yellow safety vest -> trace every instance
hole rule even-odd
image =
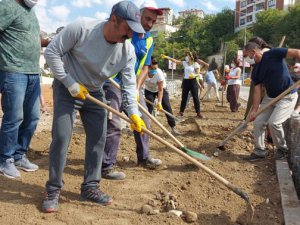
[[[146,44],[147,52],[144,57],[140,60],[138,69],[136,73],[136,76],[140,76],[138,75],[140,74],[143,67],[145,63],[146,59],[148,55],[148,53],[153,43],[153,37],[149,36],[151,37],[146,38]],[[114,78],[118,75],[116,73],[114,76],[111,77]],[[132,39],[130,39],[128,40],[132,41]]]

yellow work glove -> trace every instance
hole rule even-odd
[[[194,73],[192,73],[189,75],[189,79],[194,79],[195,77]]]
[[[158,111],[161,111],[163,108],[161,103],[157,103],[157,107],[156,105]]]
[[[136,114],[132,114],[130,117],[130,119],[131,119],[133,123],[131,124],[130,125],[132,129],[138,132],[142,132],[142,128],[146,128],[146,126],[143,120]]]
[[[161,54],[161,58],[164,59],[170,59],[170,57],[163,54]]]
[[[86,99],[86,95],[89,94],[88,90],[82,85],[78,83],[75,83],[71,85],[68,89],[72,97],[74,97],[84,100]]]

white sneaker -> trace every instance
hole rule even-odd
[[[37,165],[30,162],[25,155],[19,160],[15,161],[15,166],[27,172],[32,172],[37,170],[40,168]]]
[[[10,158],[5,161],[6,162],[0,163],[0,172],[2,172],[4,176],[9,177],[7,178],[12,178],[12,179],[21,177],[20,173],[15,166],[14,161],[14,159]]]

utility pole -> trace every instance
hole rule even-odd
[[[245,59],[243,56],[243,65],[242,80],[242,85],[244,85],[244,81],[245,69]],[[244,36],[244,48],[246,45],[246,27],[245,25]]]

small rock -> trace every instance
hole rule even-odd
[[[143,205],[141,209],[142,213],[146,214],[150,214],[150,212],[153,211],[152,207],[150,205],[144,204],[146,205]]]
[[[176,215],[178,217],[179,217],[184,213],[182,211],[176,210],[171,210],[169,211],[168,212],[168,213]]]
[[[156,196],[156,200],[162,200],[162,198],[161,194],[157,193]]]
[[[216,151],[212,154],[216,157],[220,156],[219,155],[219,151]]]
[[[185,212],[185,213],[184,217],[186,222],[191,223],[197,221],[198,217],[196,213],[189,211]]]
[[[187,190],[187,186],[186,185],[182,185],[181,188],[181,190]]]
[[[151,199],[148,201],[148,205],[153,206],[151,207],[155,207],[159,205],[159,202],[153,199]]]
[[[127,162],[129,162],[130,158],[127,156],[123,156],[122,159],[122,161]]]
[[[173,200],[169,200],[166,205],[166,211],[175,210],[176,209],[175,202]]]
[[[156,215],[160,213],[159,209],[155,209],[153,210],[148,214],[151,215]]]
[[[269,204],[270,201],[268,197],[265,201],[266,204]]]

